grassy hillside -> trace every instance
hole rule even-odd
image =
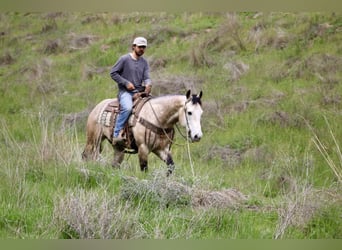
[[[156,239],[299,238],[342,238],[341,184],[342,178],[341,128],[342,120],[342,16],[333,13],[107,13],[1,13],[0,18],[0,212],[0,238],[112,238],[116,239],[149,238]],[[200,143],[190,144],[190,153],[184,140],[177,133],[173,153],[177,169],[171,178],[165,178],[166,166],[151,154],[148,174],[141,173],[136,155],[126,157],[121,169],[111,169],[112,151],[110,145],[106,145],[101,159],[95,162],[82,162],[81,155],[85,142],[85,125],[88,112],[103,99],[116,96],[117,89],[108,72],[119,56],[129,51],[132,38],[142,35],[148,39],[149,45],[145,55],[150,64],[154,95],[185,93],[187,89],[204,93],[202,127],[204,136]]]

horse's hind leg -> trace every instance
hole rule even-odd
[[[120,168],[120,166],[124,158],[124,151],[116,146],[113,146],[114,152],[114,157],[112,165],[113,168]]]
[[[86,145],[82,154],[82,159],[85,160],[96,160],[98,157],[100,153],[101,144],[103,139],[103,134],[101,129],[99,128],[95,128],[94,131],[89,131],[89,128],[87,131],[87,140]]]
[[[142,171],[147,172],[148,170],[148,157],[149,151],[146,145],[142,144],[141,146],[140,144],[138,151],[139,162],[141,170]]]

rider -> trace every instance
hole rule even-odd
[[[136,37],[132,44],[132,49],[131,53],[121,56],[112,68],[110,72],[111,78],[117,83],[119,90],[118,97],[120,105],[120,111],[117,117],[113,132],[113,144],[120,143],[124,140],[120,132],[123,128],[132,110],[133,104],[133,95],[140,92],[145,92],[148,96],[151,91],[151,80],[149,74],[149,65],[145,58],[142,57],[147,46],[147,40],[143,37]]]

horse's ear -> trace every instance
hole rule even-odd
[[[189,99],[191,95],[191,90],[189,89],[186,94],[186,98]]]
[[[202,96],[202,91],[200,91],[200,92],[197,96],[200,100]]]

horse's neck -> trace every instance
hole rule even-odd
[[[179,112],[184,106],[186,100],[185,96],[179,95],[176,95],[172,96],[165,96],[159,97],[152,99],[150,103],[152,105],[145,105],[148,106],[148,117],[147,117],[150,121],[160,125],[164,127],[171,127],[176,123],[178,122],[179,118]]]

